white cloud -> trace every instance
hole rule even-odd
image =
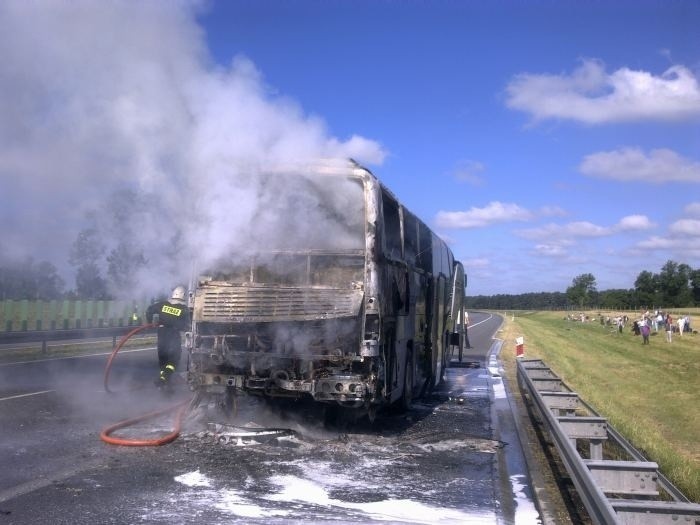
[[[528,221],[533,218],[533,214],[529,211],[513,203],[502,203],[497,201],[493,201],[483,208],[478,208],[472,207],[469,211],[455,212],[441,211],[437,213],[436,222],[439,227],[446,228],[464,228],[464,229],[488,226],[492,224],[519,221]]]
[[[588,176],[624,181],[641,181],[658,184],[668,182],[689,182],[700,183],[700,163],[684,158],[674,151],[667,149],[659,149],[651,150],[648,154],[637,148],[626,148],[617,150],[596,153],[586,156],[578,168],[581,173]]]
[[[684,212],[692,216],[700,216],[700,202],[689,203],[684,209]]]
[[[631,215],[622,218],[617,224],[610,226],[600,226],[587,221],[576,221],[564,224],[559,224],[551,223],[541,227],[521,230],[515,232],[520,236],[527,239],[536,240],[546,240],[550,241],[555,240],[560,244],[564,241],[568,242],[573,239],[580,238],[594,238],[610,236],[623,232],[637,230],[646,230],[654,227],[654,224],[645,215]]]
[[[697,237],[690,238],[686,237],[672,237],[674,236],[664,237],[654,236],[636,244],[635,247],[644,252],[662,252],[665,258],[669,258],[669,254],[682,260],[687,261],[693,258],[700,258],[700,244]]]
[[[558,258],[563,258],[568,256],[568,251],[565,246],[558,244],[537,244],[534,249],[535,253],[542,256]]]
[[[619,231],[642,230],[646,230],[654,227],[655,225],[651,222],[649,218],[643,215],[630,215],[622,218],[617,225],[615,229]]]
[[[691,242],[697,243],[700,236],[700,220],[692,219],[683,219],[672,223],[669,227],[669,232],[674,235],[696,237]]]
[[[583,238],[601,237],[611,235],[612,231],[611,228],[602,227],[586,221],[577,221],[562,225],[551,223],[542,227],[520,230],[516,233],[522,237],[535,240],[544,239]]]
[[[643,253],[660,252],[666,257],[670,255],[681,260],[692,262],[693,259],[700,259],[700,219],[682,219],[669,224],[666,235],[662,236],[653,236],[636,244],[635,248]],[[685,212],[696,210],[696,202],[686,206]]]
[[[678,65],[669,68],[659,77],[645,71],[635,71],[625,67],[610,74],[606,73],[603,65],[599,60],[586,59],[573,73],[560,75],[523,73],[514,77],[506,88],[508,108],[529,112],[536,121],[547,119],[570,119],[590,124],[602,124],[612,122],[648,120],[690,120],[700,118],[700,86],[698,80],[688,68]]]
[[[660,249],[665,250],[675,247],[678,243],[677,239],[655,236],[653,236],[648,239],[639,242],[636,246],[643,249],[654,250]]]

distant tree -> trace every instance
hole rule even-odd
[[[664,305],[673,307],[688,306],[692,304],[692,298],[690,286],[690,278],[692,270],[687,264],[680,264],[669,259],[663,266],[658,276],[659,287],[662,299]]]
[[[636,303],[634,290],[618,289],[611,289],[599,292],[599,303],[601,307],[606,309],[627,310],[632,309]]]
[[[465,305],[469,308],[477,309],[481,308],[486,309],[498,309],[503,310],[514,309],[518,310],[541,309],[564,309],[567,304],[567,300],[566,295],[560,292],[541,292],[537,293],[529,293],[513,295],[505,294],[500,294],[492,296],[467,296]]]
[[[111,243],[109,253],[106,259],[107,263],[107,272],[110,288],[119,294],[133,292],[137,286],[139,272],[148,262],[144,254],[143,237],[141,230],[144,224],[148,224],[154,212],[154,202],[146,195],[131,189],[122,189],[115,192],[105,210],[103,220],[107,221]]]
[[[590,305],[597,296],[596,283],[595,277],[589,273],[578,275],[573,279],[572,284],[566,291],[567,297],[571,303],[580,307],[581,308]]]
[[[655,306],[659,306],[661,299],[659,293],[659,280],[658,276],[649,271],[642,271],[637,277],[634,284],[637,302],[637,305],[650,308]]]
[[[58,272],[57,268],[51,263],[46,261],[42,261],[37,266],[35,274],[36,284],[36,298],[42,300],[52,300],[61,298],[64,293],[65,282]]]
[[[658,275],[648,271],[642,271],[636,278],[633,289],[614,289],[597,291],[594,276],[590,274],[583,274],[576,277],[565,293],[552,292],[527,293],[514,295],[502,294],[492,295],[466,296],[466,307],[473,309],[563,309],[572,305],[579,307],[598,305],[607,309],[630,310],[640,308],[689,306],[693,304],[700,305],[700,269],[693,269],[686,264],[680,264],[669,260]]]
[[[76,284],[75,296],[79,299],[85,299],[102,300],[112,298],[108,291],[106,278],[102,277],[98,266],[93,264],[84,264],[77,269],[75,278]]]
[[[15,263],[5,262],[1,268],[0,266],[0,298],[4,300],[13,299],[19,299],[24,298],[23,285],[23,280],[21,274],[21,266]]]
[[[5,262],[0,269],[0,299],[9,299],[50,300],[62,298],[64,293],[63,289],[65,284],[63,280],[58,274],[56,267],[52,264],[46,261],[36,264],[31,257],[21,261]]]
[[[96,228],[91,227],[80,231],[71,249],[69,260],[70,264],[76,267],[76,286],[75,293],[78,298],[87,299],[106,299],[110,298],[107,287],[107,280],[101,276],[100,261],[105,251],[105,247]]]
[[[108,273],[110,280],[110,284],[118,290],[133,290],[136,285],[136,278],[138,270],[147,264],[146,258],[140,250],[128,242],[123,241],[118,244],[110,253],[107,258],[108,266]]]
[[[690,274],[690,278],[691,292],[693,300],[695,306],[700,306],[700,269],[694,269]]]

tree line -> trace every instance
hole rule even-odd
[[[36,261],[31,257],[18,261],[0,262],[0,300],[57,300],[64,299],[109,300],[116,299],[111,290],[125,289],[131,285],[132,272],[145,264],[145,258],[138,252],[129,252],[128,246],[120,245],[106,255],[106,273],[102,269],[101,259],[104,254],[102,246],[96,240],[94,232],[87,230],[81,232],[71,252],[70,262],[74,269],[75,283],[74,288],[67,288],[65,280],[53,263],[46,261]]]
[[[75,272],[75,287],[68,290],[55,265],[47,261],[36,261],[31,258],[13,262],[0,262],[0,300],[49,300],[70,299],[107,300],[115,298],[110,290],[125,288],[134,272],[147,263],[143,254],[126,243],[120,243],[109,252],[105,249],[98,231],[94,228],[88,228],[79,232],[71,248],[69,261]],[[613,289],[598,291],[595,278],[590,272],[576,276],[565,292],[534,292],[519,294],[506,294],[467,296],[466,307],[474,309],[562,309],[596,307],[608,309],[623,309],[685,307],[700,306],[700,269],[693,269],[687,264],[668,260],[658,273],[643,271],[637,276],[632,289]]]
[[[700,269],[693,269],[687,264],[668,260],[658,273],[643,271],[637,276],[632,289],[613,289],[598,291],[595,278],[590,272],[573,277],[572,283],[565,292],[549,292],[468,296],[466,302],[468,308],[477,309],[490,309],[549,310],[596,308],[619,310],[628,310],[662,308],[674,308],[700,306]]]
[[[120,242],[112,249],[108,251],[102,242],[98,231],[94,228],[88,228],[80,231],[70,250],[69,264],[74,268],[74,287],[67,288],[66,283],[55,265],[48,261],[36,261],[31,256],[21,260],[7,261],[0,261],[0,300],[58,300],[62,299],[111,300],[116,298],[113,290],[132,289],[135,272],[147,263],[143,253],[126,242]]]
[[[135,289],[135,276],[148,262],[141,247],[136,240],[137,218],[141,216],[139,210],[148,209],[147,196],[140,196],[132,190],[118,190],[100,213],[90,211],[86,217],[86,227],[78,231],[68,253],[68,262],[73,271],[74,283],[68,285],[54,264],[45,260],[37,261],[33,258],[17,259],[0,258],[0,300],[57,300],[61,299],[106,300],[115,299],[115,291]]]

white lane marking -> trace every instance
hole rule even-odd
[[[488,314],[488,317],[478,322],[471,324],[467,326],[468,329],[483,323],[489,320],[493,317],[493,314]]]
[[[0,402],[15,399],[27,397],[31,396],[44,394],[48,393],[55,392],[54,390],[45,390],[47,391],[42,391],[24,394],[6,397],[4,398],[0,398]]]
[[[109,352],[90,354],[86,354],[82,355],[61,357],[15,362],[0,364],[0,368],[13,365],[29,364],[34,363],[38,363],[50,361],[54,361],[93,357],[106,356],[111,354],[112,351]],[[147,347],[149,348],[126,350],[122,350],[119,352],[120,354],[137,352],[147,351],[156,349],[156,347]]]

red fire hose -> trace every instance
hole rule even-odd
[[[180,434],[183,419],[188,407],[190,400],[186,400],[175,405],[148,413],[134,418],[124,420],[103,429],[100,435],[101,440],[109,444],[125,446],[160,446],[174,441]],[[175,421],[175,426],[172,432],[160,438],[152,439],[137,439],[113,437],[110,434],[115,431],[179,408]]]
[[[183,419],[191,400],[186,400],[171,406],[151,412],[137,417],[124,420],[103,429],[100,434],[101,440],[109,444],[125,446],[160,446],[174,441],[180,434]],[[137,439],[114,437],[110,435],[115,431],[174,410],[179,409],[176,415],[174,428],[172,432],[162,437],[154,439]],[[126,342],[135,334],[143,330],[155,327],[155,324],[148,324],[138,327],[132,330],[123,337],[115,347],[109,358],[105,368],[104,377],[104,384],[105,390],[109,393],[113,393],[109,388],[108,382],[112,364],[115,356]]]
[[[135,328],[126,334],[119,342],[115,347],[110,356],[106,365],[104,373],[104,386],[105,390],[109,393],[113,393],[109,388],[108,384],[109,376],[114,358],[119,351],[126,342],[134,335],[139,332],[157,326],[154,324],[146,324]]]

